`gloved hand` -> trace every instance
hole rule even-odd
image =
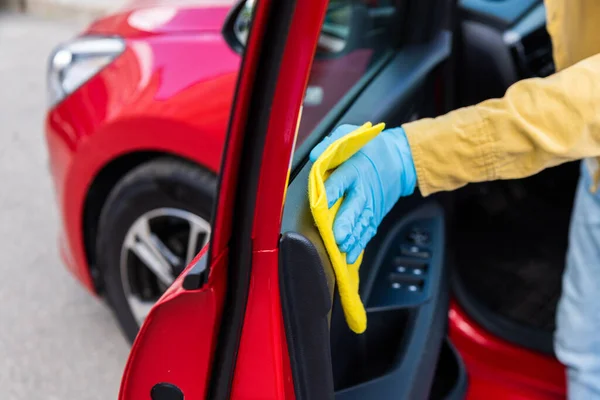
[[[382,132],[333,172],[325,182],[326,195],[330,209],[339,198],[345,196],[334,221],[333,228],[334,237],[341,252],[346,253],[347,263],[354,263],[369,241],[375,234],[380,223],[401,196],[407,196],[413,193],[417,182],[417,177],[411,151],[404,130],[400,128],[393,128]],[[313,163],[327,148],[333,142],[358,128],[353,125],[342,125],[337,128],[311,151],[310,159]]]

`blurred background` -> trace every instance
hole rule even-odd
[[[46,69],[48,57],[54,46],[74,36],[94,17],[109,7],[118,7],[120,1],[71,0],[32,0],[30,9],[23,13],[20,2],[0,1],[0,134],[0,222],[0,276],[0,392],[3,399],[114,399],[117,395],[122,370],[128,354],[129,345],[115,323],[110,311],[102,301],[89,295],[67,272],[58,254],[58,216],[48,166],[48,156],[43,135],[43,123],[48,104],[46,90]]]

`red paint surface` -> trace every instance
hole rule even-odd
[[[248,399],[294,399],[292,379],[279,295],[278,258],[278,251],[265,251],[263,252],[253,252],[253,266],[250,292],[248,298],[246,313],[233,384],[231,398],[237,400]]]
[[[148,399],[152,388],[158,383],[166,382],[177,386],[185,395],[186,399],[201,399],[205,397],[214,349],[217,341],[217,323],[221,315],[224,296],[226,253],[218,258],[212,266],[208,281],[200,290],[190,291],[182,289],[183,276],[199,258],[206,257],[206,247],[161,298],[153,308],[146,319],[133,345],[122,379],[119,400]]]
[[[289,170],[303,97],[305,92],[321,26],[324,18],[327,2],[320,0],[303,0],[296,8],[285,46],[273,99],[262,158],[252,231],[253,247],[251,282],[232,390],[232,399],[294,399],[293,383],[281,308],[279,280],[278,245],[280,235],[282,210],[288,181]]]
[[[48,113],[46,124],[46,135],[58,206],[61,212],[63,229],[61,246],[69,268],[84,285],[93,290],[88,263],[83,244],[83,211],[89,188],[97,174],[108,164],[119,157],[137,152],[150,151],[176,155],[193,161],[214,172],[218,171],[222,149],[240,62],[239,55],[231,50],[220,35],[206,34],[180,37],[156,36],[140,40],[127,40],[127,50],[118,59]],[[214,54],[214,58],[205,58],[206,52]],[[188,60],[182,65],[172,60]]]
[[[467,316],[461,308],[454,301],[449,314],[449,329],[451,342],[456,346],[466,365],[468,373],[469,385],[468,400],[552,400],[565,398],[565,379],[564,368],[556,359],[518,347],[492,335],[479,326]]]
[[[161,34],[175,33],[208,32],[219,33],[230,8],[235,4],[235,0],[138,0],[132,2],[119,12],[100,19],[91,24],[87,31],[97,34],[118,34],[125,37],[134,37]]]
[[[215,173],[219,171],[241,58],[223,39],[221,31],[228,10],[226,6],[217,7],[219,2],[194,1],[195,5],[179,1],[174,5],[179,17],[152,30],[151,34],[132,34],[124,14],[119,13],[98,21],[88,29],[88,33],[126,36],[127,49],[120,57],[48,113],[46,121],[46,135],[50,157],[50,166],[55,185],[57,201],[62,216],[61,253],[71,272],[90,290],[94,290],[83,242],[83,208],[92,182],[103,167],[120,157],[137,152],[150,151],[175,155],[192,161]],[[324,95],[322,106],[305,106],[299,135],[300,141],[318,124],[325,114],[363,74],[372,53],[360,50],[338,58],[316,61],[310,76],[310,85],[322,87]],[[149,12],[147,7],[126,12]],[[216,249],[224,249],[216,238]]]
[[[176,385],[184,394],[186,399],[204,399],[211,373],[212,359],[221,322],[221,314],[226,288],[227,276],[226,263],[227,246],[231,232],[231,219],[236,189],[239,161],[245,132],[244,128],[259,52],[252,56],[254,48],[260,45],[263,31],[260,27],[262,19],[266,17],[266,7],[262,1],[255,12],[259,29],[254,29],[249,39],[248,56],[245,60],[246,67],[241,75],[228,140],[228,146],[224,156],[223,178],[220,187],[218,211],[210,245],[209,280],[200,290],[184,291],[181,286],[188,267],[153,308],[136,339],[123,377],[120,398],[124,400],[147,398],[153,386],[161,381]],[[276,309],[273,314],[281,319],[281,311]],[[200,254],[208,258],[206,246]]]

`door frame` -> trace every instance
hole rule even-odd
[[[293,398],[294,394],[279,295],[278,270],[278,247],[284,201],[301,108],[316,47],[328,2],[324,0],[303,0],[301,5],[297,0],[259,0],[256,5],[231,117],[227,147],[224,157],[210,259],[219,259],[222,252],[228,251],[226,295],[219,331],[219,342],[215,351],[208,397],[218,399],[241,396],[257,398]]]
[[[328,2],[324,0],[304,0],[301,7],[296,7],[297,0],[258,0],[256,7],[236,91],[223,158],[211,241],[182,273],[149,313],[132,348],[122,379],[119,399],[160,398],[166,395],[189,399],[224,399],[247,393],[259,398],[294,398],[294,393],[280,308],[278,280],[268,273],[277,275],[277,248],[283,204],[301,106],[322,22]],[[252,351],[258,341],[250,342],[245,338],[257,337],[261,343],[254,356],[238,357]],[[257,374],[265,378],[259,384],[251,379]]]

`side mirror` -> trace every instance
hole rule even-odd
[[[230,16],[232,17],[232,33],[243,49],[245,47],[251,24],[252,16],[255,0],[243,0],[240,5],[234,9]]]

